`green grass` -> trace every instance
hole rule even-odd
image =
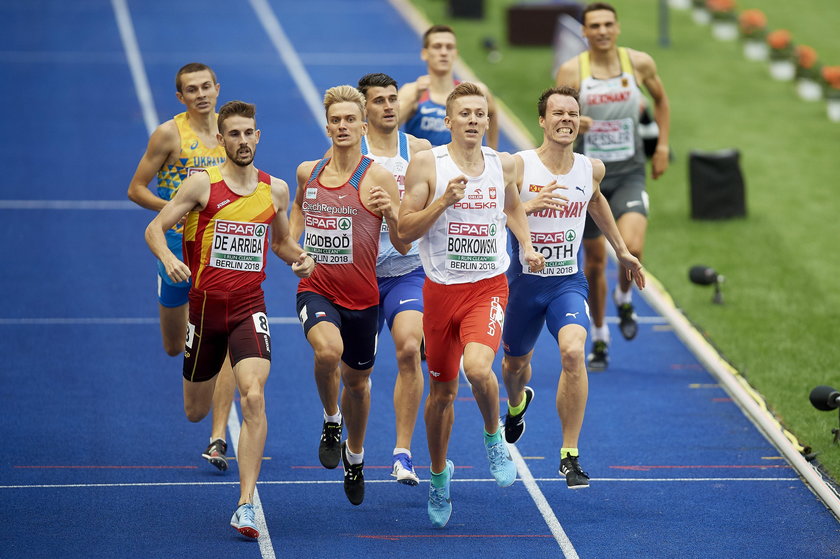
[[[709,28],[693,24],[689,12],[671,10],[671,48],[659,47],[657,26],[658,0],[614,0],[622,25],[621,43],[652,54],[656,61],[672,105],[672,146],[676,159],[664,177],[648,184],[652,204],[645,260],[646,268],[663,282],[681,309],[766,399],[771,410],[804,445],[812,447],[835,479],[840,478],[840,447],[831,444],[831,429],[838,426],[838,414],[815,411],[807,400],[811,388],[822,383],[840,388],[840,262],[837,245],[840,241],[840,205],[837,188],[840,184],[840,124],[827,122],[824,102],[808,103],[798,100],[793,84],[771,81],[765,64],[744,60],[738,42],[720,42],[712,38]],[[541,90],[553,84],[551,49],[512,47],[506,41],[505,7],[514,0],[485,0],[484,20],[448,20],[444,0],[415,0],[415,4],[435,23],[448,22],[457,31],[461,56],[490,88],[526,125],[536,139],[542,137],[535,118],[535,102]],[[712,222],[689,219],[688,152],[693,149],[716,149],[738,147],[746,183],[748,214],[747,218]],[[840,64],[840,42],[835,40],[840,14],[835,0],[768,0],[741,4],[742,8],[760,7],[768,17],[770,28],[788,28],[797,42],[815,47],[826,64]],[[693,264],[711,265],[726,275],[724,306],[710,305],[711,290],[689,284],[686,271]],[[494,37],[502,47],[503,61],[489,64],[481,47],[482,38]]]

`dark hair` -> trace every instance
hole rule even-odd
[[[236,100],[225,103],[219,110],[217,123],[220,132],[223,132],[223,122],[228,118],[234,116],[242,116],[242,117],[254,119],[256,127],[255,117],[256,111],[256,105]]]
[[[461,97],[472,96],[477,96],[486,97],[480,87],[473,83],[469,82],[460,82],[448,96],[446,100],[446,114],[449,115],[450,108],[453,101]]]
[[[615,9],[611,4],[604,2],[595,2],[587,5],[583,10],[581,16],[581,20],[585,26],[587,13],[600,10],[604,10],[612,12],[615,16],[616,20],[618,19],[617,13]]]
[[[367,91],[373,87],[380,87],[385,88],[393,85],[395,89],[398,89],[397,82],[389,75],[382,73],[368,73],[359,80],[357,89],[366,97]]]
[[[543,91],[538,101],[538,112],[539,116],[544,118],[546,114],[547,100],[553,95],[558,95],[572,97],[579,105],[579,93],[577,89],[569,86],[559,86],[547,89]]]
[[[427,48],[429,44],[429,36],[434,33],[440,33],[444,32],[451,33],[454,37],[455,33],[451,26],[439,24],[430,27],[423,35],[423,48]]]
[[[177,92],[182,93],[181,76],[184,74],[193,73],[206,70],[210,72],[213,83],[216,84],[217,80],[215,73],[210,67],[202,63],[193,62],[185,65],[179,69],[176,75],[175,82]]]

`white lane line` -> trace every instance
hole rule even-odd
[[[255,486],[253,496],[253,502],[255,513],[255,520],[259,534],[258,541],[262,559],[276,559],[275,552],[270,537],[257,487]],[[230,439],[233,446],[234,452],[238,457],[238,445],[240,433],[240,423],[237,410],[235,405],[231,406],[228,421],[228,428],[230,432]]]
[[[140,105],[148,135],[151,135],[159,123],[158,117],[155,109],[151,90],[145,70],[130,14],[126,0],[112,0],[112,4],[115,14],[117,23]]]
[[[143,208],[128,200],[0,200],[0,209],[25,210],[40,210],[44,209],[49,210],[142,210]]]
[[[580,559],[573,545],[566,534],[548,502],[545,498],[538,486],[527,465],[515,445],[507,445],[520,477],[532,499],[543,517],[551,532],[560,547],[563,554],[566,559]]]
[[[153,317],[141,318],[118,317],[116,318],[0,318],[0,325],[114,325],[159,324],[159,318],[151,318]],[[298,317],[274,317],[268,319],[269,324],[300,324]]]
[[[317,89],[271,7],[266,0],[250,0],[251,5],[274,46],[290,73],[321,131],[326,139],[330,139],[326,136],[326,120],[319,90]]]

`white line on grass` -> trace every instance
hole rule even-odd
[[[159,123],[146,73],[144,67],[126,0],[112,0],[112,5],[114,10],[119,31],[127,57],[135,88],[141,107],[147,132],[150,136]]]
[[[532,499],[543,517],[551,532],[560,547],[563,554],[566,559],[580,559],[573,545],[566,534],[551,507],[540,490],[527,465],[515,445],[507,445],[520,477]]]
[[[252,6],[271,41],[290,73],[318,125],[319,129],[327,139],[325,126],[326,122],[320,94],[302,63],[300,58],[288,38],[274,12],[266,0],[249,0]]]

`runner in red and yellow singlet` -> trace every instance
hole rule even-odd
[[[228,159],[221,165],[193,175],[185,180],[173,199],[146,228],[146,239],[152,251],[162,262],[169,277],[177,282],[193,279],[189,297],[189,319],[183,369],[184,408],[189,421],[200,421],[210,410],[218,370],[228,353],[240,393],[243,419],[238,448],[240,479],[239,504],[230,524],[244,535],[256,539],[259,535],[252,500],[260,468],[267,430],[265,410],[264,386],[269,374],[271,352],[270,335],[261,285],[264,277],[270,227],[272,231],[271,249],[301,277],[309,276],[316,264],[290,236],[286,211],[290,197],[286,183],[255,168],[253,161],[260,133],[256,126],[254,105],[233,100],[219,109],[218,139],[225,149]],[[168,247],[164,233],[186,215],[187,219],[184,236],[184,263]]]

